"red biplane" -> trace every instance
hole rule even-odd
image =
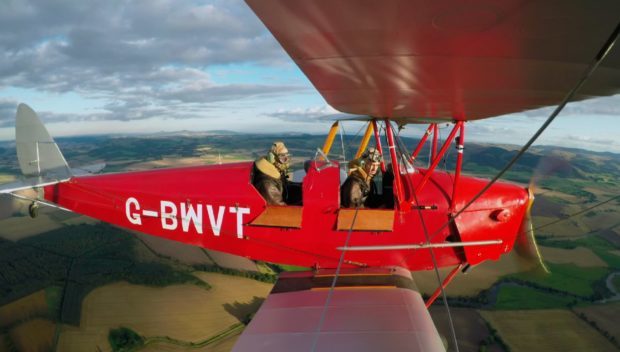
[[[269,206],[252,184],[252,162],[97,175],[75,175],[34,112],[24,104],[18,107],[16,127],[17,152],[21,170],[29,179],[3,189],[4,194],[27,188],[38,188],[40,197],[32,202],[31,211],[35,213],[37,204],[50,204],[132,230],[263,261],[309,267],[312,271],[281,274],[271,293],[237,343],[234,351],[390,350],[440,351],[445,348],[426,309],[458,271],[498,257],[512,250],[518,237],[527,235],[528,211],[533,199],[525,186],[487,180],[461,175],[466,122],[560,103],[594,63],[600,68],[572,98],[578,100],[620,92],[620,54],[609,50],[618,34],[619,1],[494,1],[342,0],[246,0],[250,6],[330,105],[369,123],[359,151],[363,151],[374,136],[374,146],[391,162],[382,164],[385,207],[378,209],[345,209],[340,207],[341,165],[328,157],[339,123],[334,124],[323,147],[311,162],[301,183],[301,204],[286,206]],[[424,302],[409,272],[443,267],[454,268],[431,298]],[[397,127],[410,123],[429,123],[429,127],[411,154],[399,139]],[[454,172],[438,171],[437,165],[454,143],[459,153]],[[414,165],[416,157],[429,138],[432,155],[428,167]],[[442,146],[437,139],[437,123],[450,123],[454,126]]]

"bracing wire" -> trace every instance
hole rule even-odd
[[[433,248],[429,246],[430,253],[436,278],[442,293],[442,298],[448,317],[452,337],[456,352],[459,352],[458,342],[454,325],[446,294],[444,289],[439,271],[436,257]],[[427,245],[430,245],[431,238],[421,209],[417,207],[417,212],[421,222]],[[400,139],[401,138],[396,138],[396,145],[400,155],[410,155]],[[417,197],[417,195],[409,177],[405,177],[409,186],[413,191],[412,193],[416,204],[419,204]],[[397,160],[392,162],[398,162]]]
[[[342,250],[339,261],[332,283],[328,292],[325,304],[323,308],[319,322],[313,340],[311,351],[315,352],[319,336],[326,317],[327,312],[331,301],[342,265],[344,262],[344,258],[346,251]],[[348,247],[351,236],[353,229],[358,213],[359,207],[356,207],[351,224],[350,228],[347,234],[345,241],[344,248]]]
[[[620,21],[614,30],[603,46],[588,66],[583,75],[576,84],[567,94],[559,105],[558,105],[547,119],[528,141],[500,172],[490,181],[467,203],[457,212],[443,225],[431,235],[431,240],[448,226],[455,221],[455,219],[467,209],[491,187],[495,183],[515,164],[556,118],[566,105],[573,98],[576,93],[590,77],[609,53],[615,44],[620,33]]]

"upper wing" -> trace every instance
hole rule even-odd
[[[620,0],[474,1],[446,0],[433,1],[422,0],[245,0],[331,106],[342,112],[380,117],[396,118],[411,122],[421,119],[473,120],[558,104],[578,80],[615,28],[619,19]],[[578,100],[620,93],[620,51],[617,47],[574,99]]]

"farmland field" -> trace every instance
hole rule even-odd
[[[238,277],[227,276],[219,274],[197,272],[196,276],[210,284],[212,288],[208,291],[192,285],[174,285],[161,288],[153,288],[123,283],[110,284],[93,290],[83,301],[81,324],[79,328],[63,326],[58,346],[60,351],[77,351],[92,350],[97,346],[108,346],[107,335],[110,328],[125,326],[146,337],[165,336],[188,342],[203,340],[220,332],[237,323],[246,315],[256,310],[258,305],[271,289],[272,285]]]
[[[211,260],[212,260],[218,265],[222,267],[235,269],[240,270],[254,271],[258,271],[255,263],[249,259],[243,257],[237,256],[222,252],[218,251],[210,250],[205,250]]]
[[[567,310],[533,310],[531,311],[480,311],[481,315],[496,329],[503,340],[514,351],[545,351],[572,352],[595,351],[601,352],[606,351],[617,351],[615,347],[594,329]]]
[[[573,310],[578,313],[584,314],[587,320],[590,321],[595,322],[600,329],[608,333],[616,339],[616,341],[620,342],[620,328],[619,324],[620,310],[620,303],[611,303],[613,304],[598,305],[594,305],[586,307],[577,307]]]
[[[513,285],[502,285],[499,289],[495,306],[496,309],[531,309],[554,308],[563,308],[576,300],[570,297],[556,295],[539,291],[531,288]]]
[[[446,289],[448,296],[475,296],[483,290],[490,288],[500,277],[508,274],[517,273],[529,269],[529,267],[521,265],[519,259],[513,252],[503,256],[497,261],[487,261],[473,268],[466,274],[458,274]],[[431,271],[422,271],[413,273],[415,281],[418,287],[423,293],[430,294],[436,289],[438,285],[435,272]],[[451,269],[440,269],[442,279]]]
[[[162,255],[190,265],[195,264],[214,264],[201,248],[175,241],[153,236],[148,235],[136,232],[132,232],[152,250]]]
[[[5,219],[0,221],[0,237],[13,241],[17,241],[23,239],[37,235],[41,233],[61,228],[63,225],[53,219],[47,214],[43,213],[46,211],[41,211],[38,217],[33,219],[29,217],[14,217]]]
[[[6,305],[0,307],[0,327],[8,327],[14,324],[28,319],[33,317],[48,316],[48,307],[45,290],[42,290],[37,292]]]
[[[607,264],[601,259],[590,249],[582,247],[578,247],[574,249],[566,249],[540,246],[541,253],[545,261],[546,261],[558,264],[574,264],[580,267],[607,267]]]
[[[41,318],[36,318],[22,323],[10,330],[9,334],[10,338],[18,351],[48,351],[52,349],[53,345],[56,328],[55,323]]]
[[[459,351],[466,352],[478,352],[480,348],[480,342],[488,338],[490,333],[484,321],[480,315],[475,309],[455,308],[451,308],[450,311],[455,328],[459,346]],[[447,313],[443,306],[432,306],[429,310],[434,323],[443,339],[448,341],[449,345],[448,350],[455,350],[453,345],[451,332],[449,326],[449,322]],[[502,351],[499,349],[491,349],[488,351]]]
[[[0,221],[0,238],[13,241],[0,241],[0,299],[9,306],[19,299],[45,288],[50,309],[46,312],[41,301],[32,302],[32,309],[41,311],[33,316],[62,318],[65,323],[78,324],[81,316],[84,320],[79,327],[63,325],[58,351],[109,350],[107,339],[110,327],[125,325],[148,338],[168,335],[183,341],[204,341],[238,321],[256,309],[271,286],[251,280],[208,273],[194,273],[213,287],[192,281],[194,269],[219,270],[218,266],[255,271],[258,267],[249,259],[201,249],[141,234],[139,241],[131,234],[98,224],[96,220],[42,207],[40,217],[35,220],[23,216]],[[447,290],[452,302],[476,308],[501,309],[500,314],[510,314],[506,309],[538,309],[578,304],[573,309],[585,314],[602,327],[618,321],[616,308],[598,312],[599,305],[587,306],[604,287],[603,280],[609,272],[620,271],[620,226],[616,226],[620,202],[616,201],[536,231],[545,258],[554,273],[547,278],[535,278],[517,273],[528,270],[510,255],[474,267],[466,274],[459,273]],[[106,160],[106,171],[120,171],[218,163],[220,151],[222,162],[253,159],[264,154],[275,137],[268,135],[208,135],[195,136],[115,137],[104,136],[61,140],[62,148],[71,165],[74,159],[83,165]],[[564,178],[557,177],[540,183],[555,189],[538,189],[533,211],[535,227],[554,222],[606,199],[617,192],[620,176],[618,157],[582,151],[563,152],[569,162],[581,153],[598,165],[605,164],[610,174],[600,175],[598,170],[585,171],[584,164],[575,163],[578,172]],[[488,328],[474,309],[452,308],[462,351],[478,351],[480,340],[490,337]],[[465,170],[490,176],[505,164],[505,149],[472,144],[465,154]],[[295,155],[293,169],[300,169],[304,159],[313,155],[314,147],[322,145],[324,136],[296,135],[281,136]],[[437,287],[435,272],[414,273],[416,283],[423,292],[430,293]],[[28,202],[0,202],[0,219],[25,212]],[[237,335],[207,345],[197,351],[230,351]],[[0,161],[17,174],[14,146],[0,150]],[[439,305],[432,308],[439,330],[450,341],[444,309]],[[186,347],[159,342],[146,347],[144,351],[188,351]],[[512,179],[527,182],[534,166],[527,164],[508,174]],[[534,147],[526,154],[532,161],[548,151]],[[0,333],[4,334],[32,315],[25,314]],[[559,327],[567,334],[582,331],[568,325]],[[527,321],[540,318],[531,310],[526,312]],[[475,152],[494,148],[499,149],[492,154]],[[499,351],[499,346],[491,344],[486,351]],[[270,268],[260,265],[259,270],[271,273]],[[356,147],[350,143],[348,153],[354,153]],[[57,229],[51,233],[34,236],[53,228]],[[514,278],[527,282],[514,285]],[[474,296],[491,287],[486,295]],[[0,352],[9,348],[0,342]],[[246,273],[228,271],[236,276]],[[447,162],[454,163],[454,153]],[[583,338],[590,342],[590,332]],[[86,223],[91,225],[63,227]],[[454,296],[470,296],[468,300]],[[62,301],[63,312],[58,312]]]
[[[598,281],[607,276],[608,268],[589,268],[579,267],[572,264],[556,264],[548,263],[549,270],[551,271],[551,275],[533,275],[529,273],[521,273],[511,275],[507,277],[525,280],[542,286],[551,288],[581,296],[588,296],[594,294],[593,286],[594,282]]]

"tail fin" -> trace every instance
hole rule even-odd
[[[22,173],[27,176],[45,176],[48,178],[65,179],[71,177],[71,171],[65,159],[61,153],[57,145],[34,111],[27,104],[19,104],[16,117],[16,147],[18,160]]]

